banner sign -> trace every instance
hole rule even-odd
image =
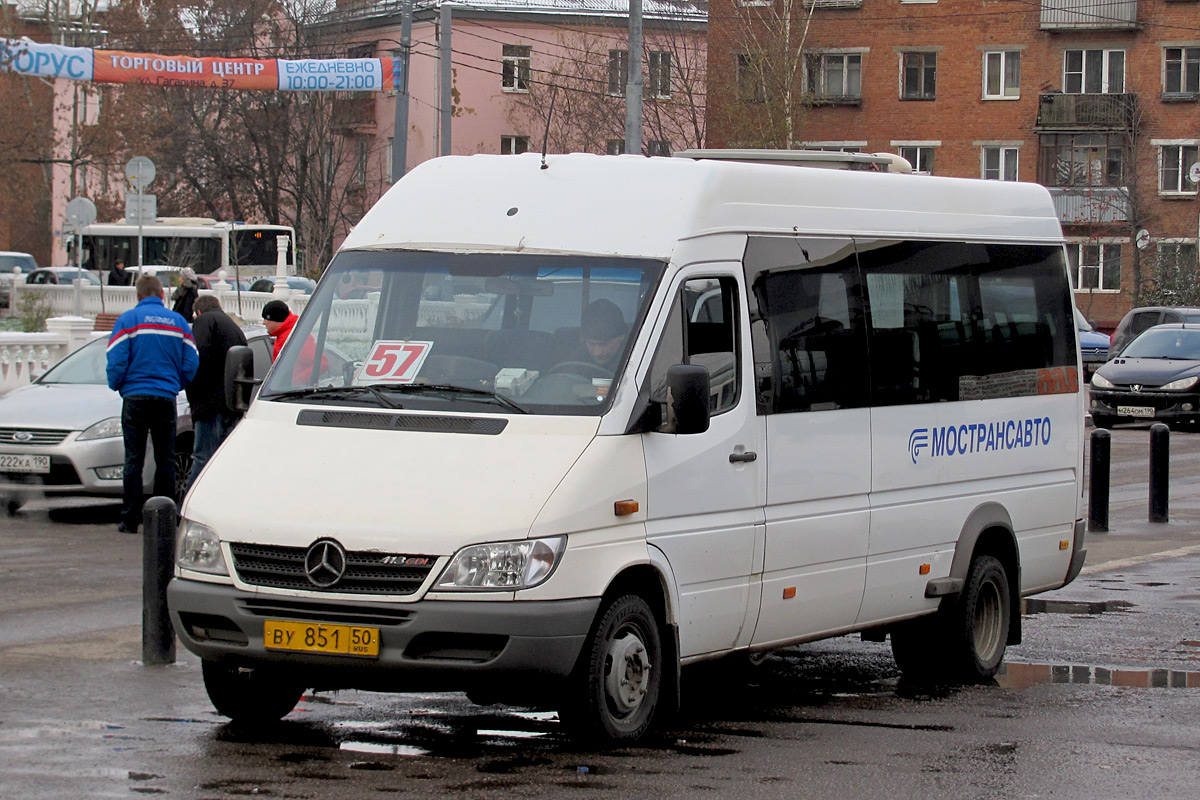
[[[390,58],[336,59],[310,59],[298,60],[171,56],[71,47],[0,38],[0,71],[11,71],[31,76],[114,84],[135,83],[149,85],[251,90],[320,91],[387,91],[399,82],[400,60]]]

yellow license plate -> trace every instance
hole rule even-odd
[[[264,646],[269,649],[369,657],[378,657],[380,637],[378,628],[319,623],[266,620],[264,624]]]

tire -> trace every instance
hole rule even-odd
[[[292,711],[302,696],[304,688],[269,668],[263,667],[246,669],[207,660],[202,661],[204,683],[211,702],[218,713],[238,723],[259,725],[276,722]]]
[[[1092,419],[1094,427],[1098,429],[1103,429],[1107,430],[1112,428],[1116,422],[1116,417],[1112,415],[1099,415],[1093,414]]]
[[[899,668],[906,678],[922,680],[946,679],[956,682],[974,683],[992,679],[1002,663],[1011,624],[1011,595],[1005,567],[996,557],[985,555],[976,558],[972,563],[962,592],[953,603],[943,606],[936,614],[903,624],[892,631],[891,640],[893,655]]]
[[[174,459],[174,499],[177,505],[182,504],[188,484],[193,461],[192,446],[191,442],[187,442],[186,448],[176,448]]]
[[[568,697],[560,709],[560,718],[573,736],[591,741],[630,742],[640,739],[651,729],[659,709],[665,669],[663,654],[661,627],[649,605],[639,595],[626,595],[615,599],[603,608],[589,635],[567,690]]]
[[[2,502],[5,510],[10,517],[15,516],[23,506],[25,502],[25,498],[20,496],[13,496],[9,497],[4,497],[0,498],[0,502]]]

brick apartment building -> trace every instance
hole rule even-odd
[[[1158,265],[1180,263],[1197,276],[1198,185],[1188,174],[1200,158],[1200,3],[1196,0],[804,0],[795,2],[791,26],[783,23],[782,0],[711,0],[709,27],[709,147],[764,146],[731,125],[730,103],[743,115],[763,114],[784,81],[772,81],[789,62],[783,52],[798,53],[791,87],[803,101],[793,113],[792,146],[900,153],[919,170],[942,176],[1034,181],[1049,187],[1068,239],[1077,306],[1102,329],[1112,329],[1134,302],[1136,273],[1140,267],[1143,298]],[[804,18],[814,2],[806,35]]]

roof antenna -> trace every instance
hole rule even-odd
[[[543,170],[548,168],[546,161],[548,136],[553,112],[557,89],[557,84],[552,85],[552,93],[546,123],[543,139],[541,167]]]

